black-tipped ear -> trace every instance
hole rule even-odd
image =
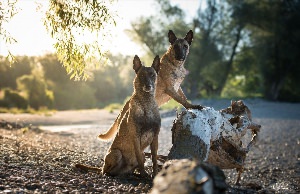
[[[152,66],[155,70],[157,74],[159,72],[160,68],[160,59],[158,55],[157,54],[153,61]]]
[[[137,55],[135,55],[133,61],[133,69],[135,70],[136,74],[142,66],[140,59]]]
[[[173,31],[171,30],[169,30],[168,35],[169,40],[170,44],[173,44],[177,39],[177,38]]]
[[[191,45],[193,38],[193,32],[191,29],[186,35],[184,39],[188,42],[189,45]]]

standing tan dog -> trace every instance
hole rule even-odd
[[[162,57],[160,63],[160,68],[157,80],[156,92],[155,97],[158,107],[166,103],[172,98],[185,107],[185,108],[202,109],[203,107],[199,105],[193,105],[189,103],[180,86],[185,77],[186,73],[186,69],[184,68],[184,64],[187,56],[189,52],[189,49],[193,39],[193,33],[191,29],[186,35],[185,38],[177,38],[171,29],[168,34],[170,45],[166,53]],[[98,137],[103,140],[107,140],[111,138],[116,134],[119,124],[129,107],[129,101],[127,101],[117,118],[108,131],[104,134],[100,134]]]
[[[142,176],[148,176],[144,168],[145,157],[144,153],[144,149],[150,145],[153,165],[153,176],[157,175],[158,169],[157,162],[158,136],[161,124],[161,120],[158,106],[155,100],[155,91],[157,78],[157,74],[159,70],[160,60],[158,56],[156,56],[151,67],[146,67],[142,65],[138,56],[135,56],[133,62],[133,68],[136,72],[136,76],[133,82],[134,87],[134,91],[128,103],[129,108],[126,111],[122,119],[116,136],[104,159],[104,165],[101,173],[113,176],[131,173],[138,167]],[[85,170],[101,171],[101,169],[80,164],[76,164],[76,167]]]

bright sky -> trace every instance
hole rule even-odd
[[[36,11],[37,6],[36,2],[47,5],[48,0],[19,0],[17,5],[20,9],[18,14],[14,16],[10,22],[3,27],[19,42],[8,47],[13,55],[42,55],[50,52],[54,52],[52,45],[54,41],[50,37],[47,33],[42,20],[43,16],[41,12]],[[114,8],[120,17],[116,19],[117,26],[111,32],[112,36],[111,40],[104,42],[106,49],[113,53],[120,53],[126,55],[136,55],[134,54],[142,55],[143,53],[141,47],[132,41],[123,30],[131,28],[131,22],[140,16],[147,16],[155,13],[155,0],[119,0],[114,3]],[[185,11],[188,19],[189,19],[195,16],[201,0],[171,0],[171,4],[177,5]],[[3,40],[0,40],[0,55],[7,55],[7,45],[4,44]]]

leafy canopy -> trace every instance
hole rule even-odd
[[[104,55],[101,48],[101,42],[99,42],[99,36],[105,36],[101,33],[107,24],[115,24],[115,20],[113,18],[107,5],[113,1],[83,0],[66,0],[62,1],[50,0],[49,10],[46,13],[46,17],[44,23],[52,38],[56,40],[54,47],[55,47],[58,58],[63,64],[68,74],[71,74],[71,78],[79,79],[82,78],[87,79],[86,67],[88,64],[87,62],[93,58],[97,57],[102,58]]]
[[[18,9],[16,7],[17,0],[8,0],[6,1],[0,2],[0,39],[2,42],[3,40],[6,45],[11,44],[13,44],[17,42],[10,34],[5,28],[5,24],[9,22],[13,16],[14,16],[18,13]],[[15,60],[15,59],[13,55],[9,50],[7,58],[11,65]]]
[[[114,14],[110,11],[109,7],[114,0],[49,0],[49,6],[45,14],[44,25],[51,36],[55,41],[54,47],[55,47],[58,58],[66,69],[67,73],[71,75],[70,78],[75,78],[75,80],[87,78],[86,66],[95,59],[99,60],[107,54],[103,51],[101,42],[109,33],[107,26],[110,25],[116,25],[114,18]],[[17,42],[5,28],[5,24],[9,22],[14,15],[18,13],[17,4],[18,0],[5,0],[0,2],[0,39],[7,45]],[[9,53],[7,57],[10,62],[14,63],[14,55],[9,51]]]

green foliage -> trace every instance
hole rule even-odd
[[[133,23],[133,36],[150,51],[149,55],[164,53],[166,49],[157,44],[167,45],[166,32],[171,28],[180,38],[191,28],[194,33],[194,37],[188,58],[185,65],[189,73],[183,84],[183,90],[189,99],[208,97],[240,97],[263,96],[268,99],[277,100],[300,101],[299,80],[300,69],[297,63],[300,50],[300,2],[296,0],[286,1],[270,1],[248,0],[243,1],[235,0],[220,1],[214,0],[207,0],[205,9],[199,9],[198,14],[191,23],[185,21],[183,12],[178,7],[172,6],[168,0],[157,0],[159,9],[156,15],[142,18]]]
[[[161,110],[171,110],[183,108],[183,106],[174,100],[172,99],[167,103],[165,104],[160,107]]]
[[[222,96],[229,97],[231,97],[235,92],[231,91],[233,92],[228,91],[228,90],[236,88],[238,93],[240,94],[235,96],[239,96],[243,97],[252,96],[262,96],[262,87],[263,89],[262,82],[262,76],[260,72],[260,69],[257,64],[258,60],[253,50],[246,46],[242,48],[241,47],[241,52],[237,55],[235,60],[233,64],[232,72],[231,74],[235,76],[230,76],[223,91],[222,92]],[[241,83],[239,84],[237,86],[237,83]]]
[[[78,109],[95,108],[96,106],[96,99],[94,95],[94,91],[90,86],[85,83],[81,82],[70,82],[61,85],[57,85],[54,91],[55,101],[55,105],[56,109],[60,110],[71,109]]]
[[[152,58],[156,55],[162,56],[168,47],[169,43],[167,38],[168,30],[172,28],[175,32],[179,32],[181,35],[187,33],[186,28],[185,30],[186,25],[182,19],[184,16],[184,12],[180,8],[176,6],[172,6],[168,0],[157,0],[158,6],[157,12],[161,14],[158,16],[141,17],[132,23],[132,30],[129,30],[128,36],[129,34],[133,40],[139,42]],[[165,26],[165,30],[162,30],[161,26]]]
[[[110,61],[107,65],[96,69],[89,69],[90,77],[87,81],[76,81],[70,80],[63,67],[55,55],[47,55],[39,57],[16,57],[19,62],[10,67],[8,60],[1,61],[0,72],[0,84],[0,106],[2,111],[25,112],[36,113],[37,110],[42,111],[42,109],[60,109],[58,110],[73,109],[102,108],[112,103],[119,103],[123,104],[124,99],[132,94],[133,90],[132,84],[135,74],[132,68],[132,57],[119,55],[115,56],[109,55]],[[20,104],[21,99],[17,99],[16,95],[25,99],[27,104],[22,106]],[[8,89],[10,93],[5,96],[4,88]]]
[[[220,46],[224,46],[231,47],[232,42],[229,42],[233,38],[228,37],[226,42],[222,42],[220,37],[224,30],[224,25],[222,25],[221,21],[226,21],[227,17],[221,17],[221,12],[223,16],[226,11],[221,5],[217,5],[215,1],[208,1],[208,6],[204,12],[205,13],[199,12],[198,17],[193,20],[193,23],[187,23],[184,19],[184,14],[182,10],[176,6],[172,6],[168,0],[158,0],[159,12],[160,14],[146,18],[142,18],[132,24],[135,35],[142,44],[147,46],[152,56],[155,52],[161,55],[166,51],[168,44],[167,32],[170,28],[176,33],[177,37],[184,37],[187,32],[192,29],[194,33],[194,37],[188,58],[185,65],[189,73],[183,84],[183,88],[187,96],[192,99],[207,96],[220,94],[226,81],[231,63],[224,60],[224,56],[228,54],[224,49],[220,49]],[[233,48],[233,53],[236,48]],[[218,7],[218,13],[216,10]]]
[[[48,90],[43,76],[43,72],[42,69],[36,68],[32,70],[32,74],[30,75],[24,75],[18,78],[17,80],[18,90],[25,92],[28,102],[29,106],[35,109],[39,109],[40,107],[44,106],[52,108],[53,100],[53,96],[52,92]]]
[[[62,83],[69,82],[69,78],[67,74],[66,75],[66,71],[63,66],[59,61],[56,56],[52,54],[48,54],[38,58],[38,62],[40,63],[43,68],[45,80],[47,80],[49,86],[51,89],[51,83],[55,82],[58,83]]]
[[[169,45],[167,35],[168,30],[172,29],[178,37],[183,37],[191,28],[195,34],[188,58],[185,64],[188,74],[182,86],[188,99],[208,97],[238,97],[261,96],[273,100],[300,101],[300,69],[298,63],[300,48],[300,2],[296,0],[285,1],[233,0],[220,1],[214,0],[206,0],[205,9],[199,9],[198,14],[192,21],[186,21],[184,12],[178,7],[173,5],[167,0],[157,0],[157,15],[139,18],[132,23],[132,28],[129,32],[134,40],[140,43],[147,52],[147,56],[143,56],[142,61],[150,62],[155,54],[163,55]],[[56,41],[57,56],[47,55],[40,57],[16,57],[18,62],[13,65],[10,64],[11,60],[0,56],[0,89],[7,88],[11,93],[6,95],[5,100],[20,101],[23,95],[31,107],[38,109],[45,106],[60,109],[91,108],[97,107],[101,108],[111,103],[121,102],[132,94],[132,81],[135,75],[132,69],[132,57],[106,55],[111,62],[98,68],[90,68],[89,63],[100,64],[107,63],[103,60],[98,60],[104,54],[101,49],[101,42],[97,39],[106,33],[104,29],[106,23],[115,23],[107,5],[95,0],[75,1],[71,0],[63,1],[50,0],[50,7],[46,14],[45,24],[50,34]],[[0,8],[0,26],[9,21],[15,12],[15,3]],[[4,29],[0,28],[1,41],[10,36]],[[85,82],[74,82],[69,79],[69,75],[76,80],[87,77],[89,73],[89,79]],[[2,97],[0,106],[5,107],[8,103],[4,102],[4,91]],[[90,40],[86,37],[96,37]],[[91,59],[95,55],[97,60]]]
[[[111,113],[113,113],[115,109],[116,110],[121,110],[123,106],[123,104],[119,103],[112,103],[108,105],[103,108],[107,110]]]
[[[25,98],[17,92],[9,89],[4,89],[4,97],[1,101],[0,99],[0,106],[3,107],[10,108],[14,107],[22,109],[26,109],[28,105],[28,102],[26,98]]]
[[[6,46],[8,46],[17,42],[17,40],[12,37],[9,32],[2,26],[7,23],[18,13],[18,8],[17,10],[16,4],[18,0],[5,0],[0,2],[0,40],[4,42]],[[10,64],[12,64],[15,62],[15,58],[13,54],[8,50],[8,54],[6,57]]]
[[[250,33],[249,37],[253,45],[250,49],[253,49],[253,52],[257,59],[256,60],[262,79],[262,90],[263,94],[267,99],[274,100],[282,99],[283,100],[300,101],[300,91],[294,88],[298,88],[300,70],[297,63],[299,57],[300,47],[300,33],[300,16],[299,12],[300,6],[300,2],[296,0],[286,1],[276,1],[271,3],[268,1],[250,0],[248,1],[243,1],[236,9],[234,13],[239,20],[247,25],[247,29]]]
[[[109,25],[116,25],[113,15],[109,10],[109,6],[113,0],[106,1],[92,0],[85,0],[81,1],[67,0],[61,1],[53,0],[49,0],[49,8],[46,12],[44,24],[51,37],[55,39],[54,47],[55,47],[58,58],[63,64],[71,79],[79,80],[82,79],[87,79],[88,75],[86,69],[93,59],[100,59],[105,56],[105,51],[102,50],[101,45],[102,38],[107,36],[110,32],[105,28]],[[17,42],[3,26],[11,20],[13,16],[17,14],[18,10],[16,4],[18,0],[5,0],[0,2],[0,40],[4,42],[7,46]],[[7,58],[11,65],[16,61],[14,55],[8,50]]]
[[[17,57],[17,61],[13,64],[10,64],[10,61],[4,57],[2,56],[0,56],[0,77],[1,79],[0,84],[0,88],[4,88],[6,87],[14,89],[14,90],[18,88],[17,87],[16,79],[21,76],[26,74],[30,74],[31,70],[31,64],[33,63],[33,59],[34,58],[25,56],[21,57]]]
[[[95,90],[95,96],[100,103],[99,105],[101,106],[106,105],[112,101],[118,102],[123,101],[124,97],[125,98],[132,93],[133,89],[132,90],[132,85],[133,77],[130,82],[128,81],[127,83],[120,77],[118,72],[122,71],[122,66],[106,66],[108,67],[101,69],[103,70],[98,70],[94,72],[94,79],[92,83],[93,88],[97,89]],[[111,92],[106,92],[109,91]]]
[[[101,58],[103,55],[100,43],[98,40],[106,24],[110,24],[115,23],[107,6],[104,2],[95,0],[89,1],[91,0],[79,1],[68,0],[62,1],[50,0],[49,10],[46,12],[46,16],[44,24],[51,35],[56,41],[54,45],[58,58],[63,64],[66,69],[67,73],[71,75],[70,79],[74,78],[77,80],[82,78],[86,79],[87,77],[86,69],[88,65],[87,61],[97,55]],[[86,40],[86,36],[90,38],[90,41]],[[77,41],[81,39],[81,42]]]

